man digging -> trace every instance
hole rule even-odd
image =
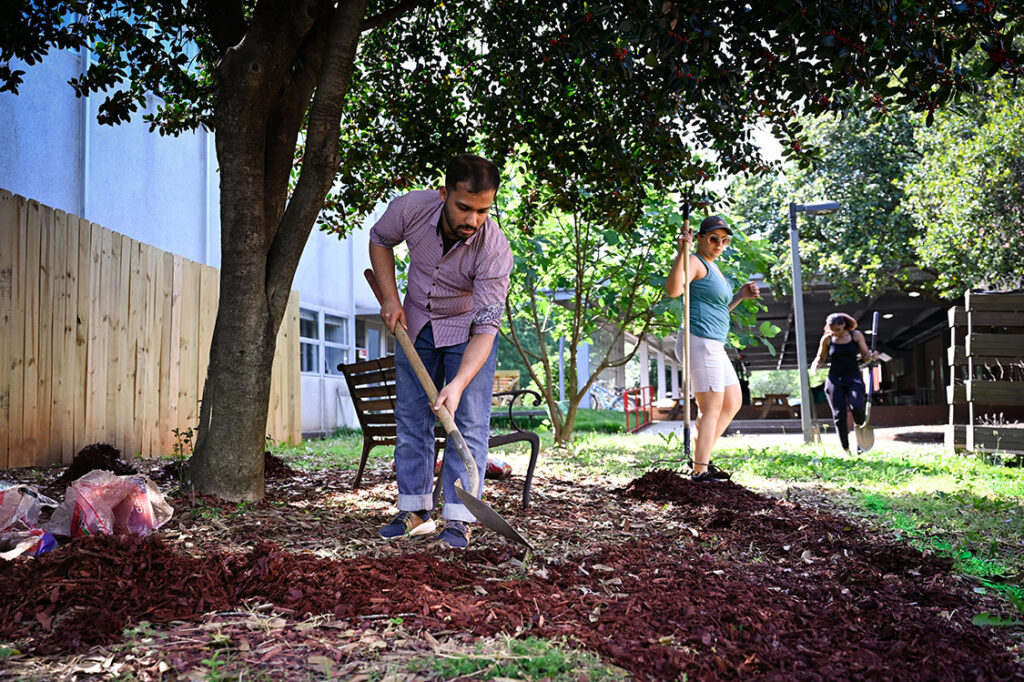
[[[370,259],[381,294],[381,317],[391,333],[400,323],[414,343],[418,355],[439,389],[437,400],[432,406],[401,346],[396,349],[396,402],[397,444],[395,450],[399,513],[378,532],[385,539],[431,535],[438,527],[432,516],[435,411],[443,405],[450,411],[475,460],[482,488],[486,466],[491,402],[496,358],[495,338],[500,328],[513,260],[508,241],[489,214],[500,183],[500,172],[492,161],[464,153],[448,162],[444,186],[438,191],[413,191],[393,200],[370,232]],[[474,516],[458,499],[454,483],[467,473],[449,438],[442,473],[444,503],[441,513],[445,525],[438,539],[448,547],[466,548]],[[395,278],[394,247],[405,240],[409,249],[408,286],[404,302],[400,299]],[[469,491],[478,497],[482,490]]]

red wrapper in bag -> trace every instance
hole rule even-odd
[[[512,476],[512,469],[511,465],[498,458],[489,457],[487,463],[485,474],[485,478],[496,480],[503,480]]]

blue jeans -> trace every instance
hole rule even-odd
[[[396,349],[396,405],[397,441],[395,456],[398,490],[398,510],[403,511],[417,511],[432,508],[435,414],[431,408],[427,395],[400,345]],[[482,492],[488,449],[490,415],[497,346],[495,342],[486,362],[464,390],[455,417],[456,425],[463,436],[476,462],[481,490],[474,492],[478,497]],[[438,389],[455,377],[468,343],[439,348],[435,347],[431,328],[429,323],[419,334],[414,343],[416,351]],[[461,478],[464,489],[469,490],[469,483],[464,464],[450,439],[446,448],[442,474],[444,502],[442,513],[444,519],[472,522],[477,520],[458,499],[454,485]]]
[[[862,379],[858,376],[834,376],[829,375],[826,381],[825,391],[843,450],[849,450],[847,414],[847,402],[853,415],[855,424],[862,424],[865,420],[865,387]]]

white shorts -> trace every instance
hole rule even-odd
[[[727,386],[738,384],[739,380],[722,342],[697,336],[690,336],[690,366],[691,393],[713,392],[723,392]],[[683,341],[684,335],[681,331],[676,340],[676,354],[682,363],[683,355]]]

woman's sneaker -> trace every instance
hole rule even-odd
[[[429,511],[422,512],[425,516],[420,513],[409,511],[400,511],[391,521],[378,532],[383,539],[393,539],[401,537],[412,537],[430,534],[436,531],[436,524]]]
[[[707,473],[713,478],[717,480],[730,480],[732,475],[709,462],[707,469]]]
[[[695,480],[698,475],[702,476],[707,473],[708,478],[714,480],[731,480],[731,474],[721,469],[709,461],[706,472],[700,474],[692,473],[690,478]],[[691,459],[690,465],[692,468],[693,464]]]
[[[709,463],[707,470],[699,473],[695,473],[691,474],[691,481],[696,483],[728,481],[731,477],[730,474]]]
[[[467,547],[470,533],[470,529],[464,522],[452,520],[446,522],[444,528],[439,537],[439,541],[443,544],[451,548],[458,549],[463,549]]]

